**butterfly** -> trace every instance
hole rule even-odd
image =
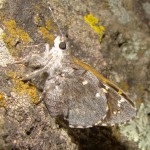
[[[38,56],[37,59],[41,66],[41,68],[26,75],[26,79],[36,78],[36,76],[42,74],[47,73],[43,91],[44,99],[45,104],[49,112],[52,117],[62,116],[69,122],[69,126],[73,128],[87,128],[98,125],[103,126],[110,126],[116,124],[120,124],[127,121],[131,120],[136,114],[136,110],[134,104],[130,98],[126,95],[124,91],[107,79],[94,69],[87,64],[81,61],[75,57],[71,55],[70,49],[67,38],[64,36],[57,36],[54,41],[54,45],[50,51],[47,44],[43,57]],[[32,57],[29,58],[32,60]]]

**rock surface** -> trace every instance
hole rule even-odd
[[[150,135],[149,121],[150,91],[150,40],[149,36],[150,18],[150,12],[149,8],[150,2],[147,0],[108,0],[104,1],[96,0],[91,1],[89,0],[47,0],[32,0],[28,1],[20,0],[16,1],[12,0],[1,0],[0,3],[0,63],[0,149],[4,150],[15,149],[55,150],[62,149],[74,150],[78,149],[85,150],[97,149],[108,150],[138,150],[149,150],[150,148],[148,135]],[[138,115],[133,121],[126,125],[120,127],[95,127],[88,129],[72,129],[68,127],[67,123],[60,119],[51,118],[43,102],[43,101],[34,100],[41,95],[41,91],[36,89],[35,87],[27,83],[22,82],[20,76],[34,68],[34,63],[31,69],[20,63],[14,64],[17,61],[22,61],[25,57],[35,53],[42,53],[45,49],[45,43],[49,43],[52,48],[54,37],[60,33],[56,24],[56,20],[63,33],[67,34],[69,38],[72,51],[74,55],[86,62],[111,80],[115,82],[123,89],[130,94],[130,96],[135,102],[137,106]],[[90,13],[94,15],[106,29],[106,31],[101,43],[99,41],[99,37],[95,31],[84,21],[84,16]],[[53,9],[54,19],[52,15],[49,6]],[[34,81],[37,88],[39,84],[38,81]],[[6,33],[4,37],[2,33]]]

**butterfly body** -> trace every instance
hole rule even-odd
[[[45,104],[51,116],[56,117],[62,114],[66,120],[68,120],[70,127],[82,128],[86,128],[91,127],[95,125],[109,125],[118,124],[126,121],[130,119],[135,116],[135,111],[133,102],[128,98],[124,92],[107,79],[105,78],[91,67],[72,56],[70,52],[69,46],[65,38],[58,36],[54,42],[54,47],[48,52],[46,52],[45,59],[40,63],[44,63],[43,67],[38,70],[27,75],[27,79],[31,79],[44,72],[48,73],[44,86],[44,92],[43,92]]]

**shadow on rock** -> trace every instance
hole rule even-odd
[[[78,149],[81,150],[125,150],[127,149],[126,146],[121,143],[117,140],[115,136],[112,135],[112,131],[111,127],[107,127],[97,126],[90,128],[80,129],[74,128],[70,128],[67,121],[66,121],[61,118],[57,118],[56,123],[57,121],[57,125],[58,123],[60,127],[65,129],[66,130],[67,130],[69,136],[71,137],[72,141],[78,145]]]

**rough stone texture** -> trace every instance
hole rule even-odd
[[[126,126],[122,126],[121,129],[121,133],[122,133],[128,137],[130,141],[131,140],[135,140],[134,141],[139,143],[138,146],[141,150],[145,150],[150,148],[150,145],[149,140],[150,134],[149,129],[150,131],[149,121],[147,115],[146,115],[147,113],[150,109],[150,105],[148,102],[148,105],[141,104],[141,105],[138,111],[136,119],[129,124],[131,125]]]
[[[115,129],[112,133],[112,128],[104,127],[96,127],[89,129],[70,129],[65,121],[58,118],[55,123],[55,119],[50,117],[47,110],[42,102],[37,104],[33,104],[30,97],[26,94],[20,95],[13,90],[13,83],[7,73],[10,70],[18,72],[18,75],[29,70],[23,65],[18,64],[9,66],[8,63],[12,63],[16,60],[21,60],[26,56],[33,53],[41,53],[44,49],[44,45],[47,41],[41,35],[38,30],[38,27],[45,26],[47,19],[53,20],[50,10],[48,8],[48,1],[34,0],[27,1],[21,0],[16,1],[12,0],[7,0],[7,4],[3,4],[4,1],[0,1],[1,11],[0,10],[1,18],[0,25],[3,30],[5,29],[2,22],[11,19],[15,20],[18,26],[24,29],[30,36],[32,40],[30,44],[25,46],[21,43],[14,45],[17,54],[18,46],[21,50],[19,57],[13,58],[8,52],[11,50],[6,49],[5,45],[1,39],[0,42],[0,94],[3,94],[7,107],[0,107],[0,149],[41,149],[54,149],[52,150],[65,149],[71,150],[80,149],[82,150],[87,149],[117,150],[132,149],[150,150],[148,134],[149,136],[149,111],[148,107],[150,103],[149,99],[150,95],[150,45],[149,32],[150,20],[148,7],[150,4],[148,0],[110,0],[106,1],[94,0],[93,1],[87,0],[57,0],[49,1],[52,8],[55,19],[64,33],[68,35],[73,53],[74,55],[88,63],[128,92],[131,98],[136,101],[138,114],[136,118],[128,125],[122,126],[120,136],[117,136],[119,129]],[[91,29],[89,25],[85,23],[83,17],[90,13],[91,13],[99,19],[101,24],[106,28],[106,32],[101,44],[100,45],[98,35]],[[34,19],[36,15],[40,16],[40,23],[36,24]],[[59,31],[54,29],[51,33],[55,34],[60,34]],[[141,102],[144,103],[140,106]]]
[[[3,31],[0,27],[0,58],[1,62],[0,60],[0,66],[6,67],[8,63],[14,63],[15,62],[14,58],[10,55],[8,50],[2,38]]]

